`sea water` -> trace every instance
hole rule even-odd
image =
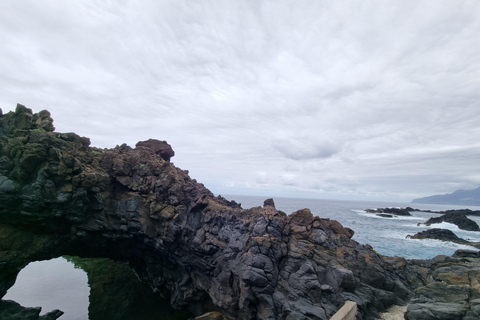
[[[148,285],[141,282],[139,278],[127,264],[104,258],[83,258],[66,256],[46,261],[36,261],[29,264],[20,271],[15,284],[7,293],[3,299],[15,301],[25,307],[42,307],[41,315],[56,309],[66,312],[59,319],[64,320],[184,320],[191,318],[191,314],[187,312],[174,310],[168,300],[162,298],[159,293],[154,293]]]
[[[431,217],[439,217],[439,214],[417,211],[411,212],[412,216],[398,216],[391,218],[380,217],[375,214],[365,212],[365,209],[373,209],[390,207],[405,208],[409,206],[415,209],[437,211],[468,208],[474,210],[480,210],[480,207],[470,206],[461,206],[383,202],[353,201],[318,199],[308,199],[273,197],[277,209],[289,214],[303,208],[309,208],[315,216],[337,220],[345,227],[353,229],[355,233],[353,239],[362,244],[370,244],[379,254],[391,256],[399,256],[412,259],[429,259],[441,254],[446,255],[451,255],[458,249],[476,249],[472,247],[438,240],[428,240],[410,239],[406,237],[431,228],[442,228],[452,230],[458,237],[475,241],[480,241],[480,232],[467,231],[461,230],[455,225],[448,223],[434,224],[429,227],[421,225]],[[243,208],[247,208],[263,205],[264,197],[224,195],[225,198],[241,203]],[[468,216],[473,220],[480,224],[480,217]]]
[[[78,320],[83,320],[88,319],[89,293],[88,280],[86,272],[79,268],[75,268],[73,264],[61,257],[45,261],[38,261],[28,264],[18,275],[14,286],[9,289],[2,300],[13,300],[25,307],[42,307],[42,315],[55,309],[59,309],[67,313],[59,319]]]
[[[455,225],[447,223],[435,224],[429,227],[422,225],[429,218],[439,214],[424,212],[412,212],[412,216],[399,216],[392,218],[379,217],[371,213],[366,213],[364,209],[373,209],[389,207],[404,208],[408,206],[422,210],[443,211],[451,209],[461,209],[468,208],[480,211],[480,207],[398,203],[311,199],[273,197],[277,209],[289,214],[303,208],[309,208],[315,216],[337,220],[345,227],[349,227],[355,231],[353,239],[362,244],[370,244],[379,254],[394,256],[401,256],[406,258],[427,259],[440,254],[449,255],[462,248],[473,249],[470,247],[437,240],[418,240],[405,237],[430,228],[443,228],[452,230],[458,237],[475,241],[480,241],[480,232],[475,232],[460,230]],[[12,299],[27,307],[42,306],[42,315],[54,309],[59,309],[65,312],[60,320],[88,320],[88,302],[89,290],[85,272],[63,258],[58,258],[49,261],[33,262],[21,271],[14,286],[9,290],[3,299]],[[241,203],[243,208],[250,208],[256,206],[262,206],[266,197],[250,196],[222,195],[228,199]],[[151,320],[176,317],[172,309],[168,314],[157,314],[158,318],[150,316]],[[468,217],[480,224],[480,217]],[[137,320],[133,316],[131,320]]]

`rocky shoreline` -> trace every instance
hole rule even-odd
[[[466,240],[458,237],[451,230],[445,229],[434,228],[429,230],[421,231],[414,235],[407,235],[407,238],[418,239],[433,239],[452,242],[459,244],[471,246],[480,249],[480,243]]]
[[[453,320],[457,319],[462,320],[474,320],[480,318],[480,260],[478,251],[474,251],[458,250],[452,257],[444,256],[438,256],[433,259],[420,263],[426,268],[430,270],[426,285],[416,289],[405,314],[405,320],[433,320],[438,319]]]
[[[480,228],[476,222],[468,218],[466,214],[476,215],[478,211],[472,211],[468,209],[462,209],[458,210],[437,211],[433,212],[428,210],[423,212],[430,212],[439,214],[443,214],[438,217],[432,217],[424,223],[417,223],[418,226],[424,225],[429,227],[433,224],[438,224],[444,222],[450,223],[455,225],[460,229],[470,231],[480,231]],[[459,244],[468,245],[473,247],[480,248],[480,243],[475,242],[459,238],[451,230],[436,228],[420,231],[414,235],[408,235],[405,237],[415,239],[433,239],[453,242]],[[406,208],[389,208],[365,209],[365,212],[372,213],[385,218],[392,218],[398,215],[402,215],[404,216],[411,215],[410,212],[415,211],[421,211],[421,210],[408,207]]]
[[[480,292],[479,288],[480,272],[480,256],[479,251],[457,250],[451,257],[441,255],[429,260],[418,260],[414,262],[420,267],[426,269],[428,275],[426,284],[417,288],[408,305],[399,306],[399,305],[389,308],[387,312],[381,313],[378,320],[468,320],[480,319]]]
[[[0,297],[12,286],[19,271],[31,261],[48,259],[64,255],[84,257],[104,257],[119,261],[126,261],[153,291],[164,293],[174,308],[187,310],[197,316],[208,314],[220,319],[329,319],[348,299],[358,304],[358,320],[372,319],[391,305],[408,303],[416,288],[428,285],[432,265],[437,262],[408,260],[380,255],[368,245],[362,245],[351,239],[355,232],[336,221],[315,216],[307,208],[288,214],[276,209],[273,200],[268,199],[262,207],[243,209],[236,203],[214,195],[201,184],[188,176],[188,172],[175,167],[169,160],[175,154],[166,141],[148,140],[137,144],[135,148],[123,145],[110,149],[91,148],[89,139],[70,133],[56,133],[48,110],[35,113],[19,104],[15,111],[4,114],[0,111],[0,269]],[[2,301],[0,311],[6,304]]]

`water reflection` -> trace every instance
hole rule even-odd
[[[153,292],[146,284],[142,283],[128,265],[107,259],[68,257],[31,263],[20,272],[14,286],[8,290],[3,300],[14,300],[26,307],[33,307],[42,306],[42,314],[55,309],[59,309],[65,312],[61,320],[153,320],[182,320],[189,319],[192,315],[186,312],[180,312],[173,309],[168,302]]]
[[[13,300],[25,307],[35,307],[42,306],[42,315],[55,309],[59,309],[65,312],[61,319],[70,320],[84,320],[88,318],[89,295],[90,291],[87,282],[87,273],[81,269],[75,269],[73,264],[62,258],[58,258],[46,261],[38,261],[28,264],[18,275],[14,286],[9,289],[3,299],[6,300]]]
[[[90,291],[89,320],[103,320],[107,319],[120,320],[183,320],[191,317],[190,313],[175,311],[167,301],[161,298],[159,294],[155,294],[148,285],[141,282],[127,264],[116,262],[109,259],[81,259],[77,257],[67,257],[67,259],[87,272]]]

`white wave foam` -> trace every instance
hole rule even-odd
[[[397,217],[401,220],[414,220],[416,221],[425,220],[425,219],[421,217],[411,216],[399,216]]]
[[[380,233],[380,237],[381,236],[386,239],[405,239],[408,234],[403,231],[396,231],[388,230]]]
[[[406,241],[411,242],[415,242],[418,244],[420,244],[425,247],[434,248],[450,248],[456,250],[461,249],[472,250],[479,250],[476,248],[471,246],[454,243],[453,242],[443,241],[435,239],[415,239],[407,238]]]
[[[437,224],[431,224],[430,226],[420,225],[422,226],[429,229],[436,228],[447,229],[455,233],[457,236],[466,240],[476,241],[480,241],[480,232],[478,231],[471,231],[463,230],[459,228],[454,224],[446,222],[442,222]]]

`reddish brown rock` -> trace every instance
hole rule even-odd
[[[136,144],[136,147],[144,147],[149,148],[154,151],[154,153],[158,155],[164,159],[164,160],[169,161],[175,154],[175,153],[170,144],[169,145],[166,141],[162,141],[154,139],[150,139],[145,141],[141,141]]]

